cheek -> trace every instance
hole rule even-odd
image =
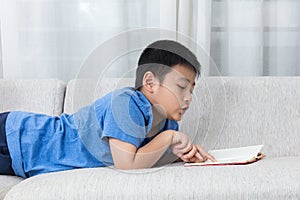
[[[176,93],[176,91],[170,89],[170,90],[167,91],[167,95],[165,96],[168,98],[165,98],[165,102],[167,106],[168,107],[173,108],[173,109],[178,107],[180,104],[180,95]]]
[[[170,111],[175,110],[173,109],[178,109],[178,108],[180,105],[180,93],[176,87],[169,87],[165,86],[160,88],[158,93],[156,94],[158,95],[157,98],[158,99],[157,103],[161,104],[164,108]]]

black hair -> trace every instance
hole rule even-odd
[[[145,48],[140,56],[136,73],[135,88],[138,89],[142,86],[144,74],[148,71],[150,71],[156,76],[157,76],[160,82],[163,82],[165,75],[171,71],[174,66],[179,64],[189,68],[194,71],[197,77],[200,76],[200,70],[201,66],[195,55],[187,48],[181,44],[175,41],[169,40],[160,40],[151,44]]]

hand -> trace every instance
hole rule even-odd
[[[183,154],[180,158],[185,162],[204,162],[208,160],[209,159],[214,162],[216,162],[216,160],[213,156],[206,152],[203,148],[196,144],[192,144],[193,148],[189,152],[184,155]]]
[[[175,133],[172,140],[171,147],[172,153],[179,157],[181,157],[185,154],[191,151],[193,147],[192,144],[191,140],[190,140],[189,136],[181,132],[175,131]]]

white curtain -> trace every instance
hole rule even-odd
[[[166,36],[181,41],[194,50],[203,66],[203,75],[250,76],[273,75],[300,75],[300,60],[299,56],[300,48],[300,1],[296,0],[162,0],[100,0],[96,1],[88,0],[71,1],[67,0],[2,0],[0,7],[0,26],[2,69],[0,61],[0,77],[9,78],[58,78],[67,81],[76,77],[83,62],[95,48],[113,36],[132,29],[152,27],[177,31],[176,36]],[[113,62],[121,67],[111,70],[111,74],[117,74],[131,69],[136,63],[140,51],[136,50],[127,58],[119,58],[120,62]],[[132,38],[135,40],[143,40],[143,36]],[[184,36],[190,40],[183,40]],[[215,62],[217,69],[213,68]]]
[[[214,66],[210,68],[208,74],[213,75],[240,76],[264,76],[262,75],[289,76],[300,75],[300,7],[300,1],[295,0],[219,0],[187,1],[179,0],[179,21],[178,31],[183,32],[195,40],[208,52],[218,68],[216,72]]]
[[[189,48],[194,50],[198,58],[202,62],[200,62],[203,67],[202,70],[202,75],[206,76],[210,74],[210,70],[209,66],[213,67],[210,59],[211,39],[211,31],[212,9],[211,11],[212,0],[199,0],[201,1],[194,0],[190,1],[182,0],[177,0],[177,31],[181,34],[186,36],[190,38],[190,43],[193,41],[192,44],[186,44]],[[196,43],[198,46],[198,48],[192,45]],[[180,41],[180,34],[178,38]]]
[[[110,38],[127,30],[145,27],[160,27],[160,23],[168,28],[172,29],[172,23],[168,18],[164,19],[160,15],[160,6],[170,2],[170,0],[162,2],[158,0],[148,0],[144,1],[136,0],[129,0],[125,1],[115,0],[99,0],[95,1],[83,0],[72,1],[68,0],[3,0],[0,7],[1,21],[2,53],[3,61],[3,74],[4,78],[58,78],[67,81],[76,77],[81,65],[91,52],[101,44]],[[123,71],[127,70],[126,65],[132,65],[133,59],[121,62]],[[167,12],[174,13],[174,16],[169,16],[175,19],[175,9],[168,7]]]
[[[216,13],[218,9],[224,11],[219,17],[218,21],[214,21],[212,27],[214,30],[211,44],[215,43],[215,46],[221,50],[219,54],[216,52],[213,56],[220,67],[222,74],[229,75],[300,75],[300,62],[299,58],[300,46],[300,17],[299,13],[300,5],[300,1],[294,0],[269,0],[243,1],[215,1],[213,7]]]

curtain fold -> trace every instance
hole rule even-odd
[[[216,63],[222,75],[229,76],[289,76],[300,75],[300,62],[299,58],[300,46],[300,16],[299,12],[300,6],[300,1],[290,0],[279,1],[261,0],[246,1],[240,0],[228,1],[230,0],[213,0],[212,7],[212,19],[211,56]]]
[[[211,58],[210,60],[211,36],[211,6],[212,2],[211,0],[201,1],[194,0],[190,1],[182,0],[178,0],[178,22],[177,31],[180,33],[178,39],[180,42],[181,38],[180,36],[181,34],[191,39],[185,44],[196,53],[199,60],[202,66],[202,75],[206,76],[209,75],[210,67],[213,67]]]
[[[246,3],[242,1],[227,1],[226,10],[227,8],[227,37],[225,41],[227,44],[227,63],[224,63],[223,68],[224,74],[235,75],[239,76],[242,75],[246,75],[250,76],[254,75],[262,75],[263,69],[263,8],[263,1],[250,1]]]
[[[53,0],[42,1],[38,0],[3,0],[0,7],[1,23],[1,40],[0,77],[9,78],[57,78],[67,81],[76,77],[81,65],[91,52],[101,44],[114,36],[129,30],[149,27],[173,31],[165,36],[164,32],[147,39],[175,39],[185,44],[195,52],[203,67],[202,75],[247,76],[291,76],[300,75],[300,1],[294,0],[253,0],[249,1],[239,0],[128,0],[121,1],[117,0],[105,1],[107,0],[91,1],[81,0],[75,1],[63,0],[59,1]],[[114,60],[108,74],[112,76],[121,76],[134,68],[141,49],[131,50],[132,43],[147,41],[141,36],[130,37],[124,44],[129,50],[127,55],[123,55]],[[133,76],[134,72],[130,72],[127,76]],[[99,68],[103,67],[99,62]]]

